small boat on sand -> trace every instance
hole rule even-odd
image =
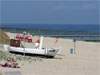
[[[32,48],[28,47],[30,48],[24,47],[25,46],[21,44],[21,41],[17,40],[13,40],[12,42],[14,43],[12,44],[8,47],[9,52],[16,52],[21,53],[25,54],[23,53],[27,54],[31,54],[35,55],[33,54],[37,55],[41,55],[49,57],[54,57],[57,53],[59,50],[60,49],[48,48],[44,48],[42,47],[43,41],[43,36],[40,37],[40,42],[38,47],[33,46],[35,47],[32,46]],[[14,46],[12,45],[16,43],[16,44],[18,45]],[[23,44],[24,44],[24,43],[23,42]],[[20,46],[21,45],[23,46]]]

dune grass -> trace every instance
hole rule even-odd
[[[10,39],[6,33],[1,29],[0,30],[0,43],[3,44],[9,44]]]
[[[4,61],[8,59],[9,58],[14,58],[18,61],[20,61],[31,62],[34,61],[42,61],[42,58],[34,57],[30,56],[26,56],[14,54],[8,52],[0,51],[0,61]]]

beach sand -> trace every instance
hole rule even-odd
[[[49,47],[56,48],[60,48],[60,50],[56,56],[52,59],[48,58],[49,59],[45,58],[44,57],[42,61],[34,61],[30,63],[22,61],[21,63],[23,63],[23,64],[19,70],[20,71],[22,75],[100,75],[100,42],[96,43],[98,42],[90,42],[80,41],[76,41],[76,43],[75,54],[71,54],[70,51],[70,49],[74,47],[74,45],[73,40],[69,39],[59,38],[58,39],[50,37],[45,37],[43,41],[44,43],[43,42],[43,47]],[[4,70],[2,67],[0,70]],[[10,35],[11,37],[15,35]],[[55,41],[58,40],[57,42]]]

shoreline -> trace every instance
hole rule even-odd
[[[48,37],[52,37],[53,36],[53,37],[57,37],[57,38],[67,38],[67,39],[74,39],[74,38],[78,40],[94,40],[94,41],[98,41],[99,40],[100,41],[99,37],[100,37],[100,34],[99,33],[98,34],[92,34],[90,33],[90,34],[86,34],[90,32],[88,32],[84,34],[84,32],[82,33],[80,31],[75,32],[73,31],[74,33],[77,33],[80,32],[80,34],[72,34],[70,32],[72,32],[72,31],[64,32],[64,33],[62,33],[61,34],[58,32],[59,34],[58,35],[56,33],[50,33],[50,32],[44,30],[43,32],[42,30],[38,30],[38,29],[34,31],[34,30],[32,31],[31,29],[30,31],[27,32],[31,33],[33,36],[37,35],[35,36],[44,35],[44,36],[47,36],[48,35]],[[11,31],[10,30],[4,30],[5,32],[11,32],[12,33],[12,32],[15,33],[18,32],[21,33],[28,30],[22,30],[20,29],[20,30],[12,29]],[[64,34],[64,33],[68,33],[68,34]],[[48,33],[50,33],[49,35]],[[56,31],[53,31],[56,32]],[[55,35],[57,35],[55,36]],[[81,36],[83,36],[81,37]],[[15,30],[15,31],[14,31]],[[69,34],[70,33],[70,34]],[[46,35],[45,35],[46,34]],[[88,37],[89,36],[89,37]]]

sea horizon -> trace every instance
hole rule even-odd
[[[89,40],[100,40],[99,36],[100,37],[99,25],[72,25],[68,24],[70,25],[66,24],[10,24],[8,25],[4,25],[0,27],[2,29],[5,31],[11,32],[14,33],[23,33],[25,31],[28,33],[32,34],[33,36],[36,35],[52,36],[55,37],[70,38],[73,38],[71,39],[75,38],[79,40],[81,39],[82,40],[86,39]]]
[[[82,32],[86,34],[86,33],[90,33],[91,34],[92,33],[98,35],[100,34],[100,26],[95,24],[96,25],[92,24],[76,24],[78,25],[74,24],[2,24],[1,23],[0,28],[5,29],[11,29],[15,30],[13,29],[18,30],[24,30],[31,31],[29,30],[33,31],[31,30],[35,31],[33,30],[38,31],[49,31],[53,32],[51,31],[55,32],[58,31],[58,33],[61,32],[78,32],[76,33],[81,32]]]

